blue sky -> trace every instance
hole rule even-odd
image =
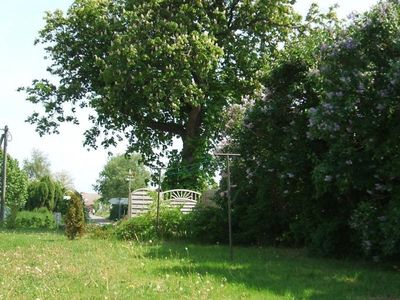
[[[82,147],[83,138],[82,134],[88,121],[81,120],[82,126],[65,125],[61,126],[61,134],[48,136],[40,138],[32,126],[24,122],[25,118],[36,108],[25,100],[24,94],[16,92],[17,87],[29,85],[34,78],[46,78],[46,68],[49,62],[42,59],[45,54],[41,46],[33,46],[33,41],[37,37],[37,33],[44,24],[43,17],[45,11],[59,9],[66,10],[73,0],[2,0],[0,14],[0,38],[1,42],[0,57],[0,127],[9,126],[13,138],[9,143],[9,153],[21,162],[24,158],[28,158],[33,148],[39,149],[47,155],[51,163],[52,171],[57,172],[63,170],[68,171],[74,179],[75,186],[79,192],[91,192],[99,173],[107,160],[107,152],[101,149],[88,151]],[[334,1],[328,0],[313,1],[309,0],[298,0],[295,8],[303,14],[307,12],[308,8],[312,2],[317,2],[323,11],[337,2],[340,6],[338,13],[342,18],[354,11],[362,12],[378,1],[374,0],[338,0]],[[112,152],[123,152],[124,148],[122,145]]]

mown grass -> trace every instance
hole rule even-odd
[[[209,246],[189,245],[182,243],[168,243],[139,245],[135,243],[112,240],[89,239],[85,238],[69,242],[62,234],[46,232],[15,232],[2,230],[0,234],[0,299],[400,299],[400,272],[388,267],[361,263],[309,258],[299,250],[247,248],[236,248],[234,263],[228,261],[228,249],[223,246]]]

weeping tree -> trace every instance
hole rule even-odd
[[[39,134],[57,133],[61,122],[79,123],[75,112],[81,108],[89,107],[92,113],[89,117],[93,125],[85,132],[84,145],[95,148],[100,144],[106,148],[125,139],[129,141],[127,152],[140,151],[147,162],[157,162],[160,157],[168,155],[174,165],[191,172],[176,172],[173,181],[187,187],[200,187],[208,177],[203,175],[212,171],[208,154],[219,137],[222,116],[225,108],[253,94],[259,86],[258,81],[260,66],[267,62],[290,35],[300,18],[292,10],[292,0],[262,0],[256,1],[224,0],[220,1],[98,0],[76,0],[65,14],[61,11],[45,14],[46,25],[40,32],[36,43],[43,44],[51,63],[48,69],[49,73],[59,78],[57,85],[46,79],[34,80],[31,86],[22,89],[28,94],[27,101],[40,104],[45,109],[41,112],[34,112],[27,120],[35,125]],[[173,137],[182,140],[183,147],[181,151],[166,151],[173,142]]]
[[[60,182],[54,180],[49,176],[44,176],[38,180],[33,181],[29,183],[28,190],[28,199],[25,206],[26,209],[31,210],[38,208],[45,207],[50,211],[53,211],[60,206],[64,196],[65,188]]]

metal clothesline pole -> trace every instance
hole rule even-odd
[[[228,184],[227,191],[227,196],[228,216],[228,223],[229,239],[230,259],[232,262],[233,258],[233,244],[232,231],[231,210],[231,187],[232,189],[231,181],[230,162],[230,158],[233,157],[238,157],[241,155],[237,153],[214,153],[215,156],[224,156],[226,157],[227,167],[227,186]]]

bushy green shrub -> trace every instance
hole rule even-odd
[[[127,215],[128,209],[128,205],[121,205],[121,207],[118,206],[120,205],[111,205],[109,219],[115,221],[122,219]]]
[[[396,198],[398,199],[393,199],[391,203],[389,204],[385,215],[381,215],[377,218],[381,224],[381,227],[383,239],[382,243],[383,255],[393,258],[397,257],[398,260],[400,257],[400,198]]]
[[[185,222],[186,234],[186,238],[190,240],[195,242],[214,243],[226,243],[228,240],[228,232],[227,211],[217,207],[218,208],[211,207],[198,207],[200,208],[195,208],[192,212],[185,216],[186,218]]]
[[[116,236],[121,239],[142,241],[153,240],[158,238],[163,239],[172,239],[184,237],[186,233],[185,226],[186,222],[186,218],[179,208],[173,208],[166,205],[160,206],[158,233],[157,230],[157,224],[156,209],[152,208],[147,212],[139,216],[124,220],[119,223],[116,228]]]
[[[85,217],[84,212],[83,201],[80,194],[76,192],[69,192],[68,195],[70,197],[69,202],[68,209],[64,219],[65,225],[65,232],[67,236],[71,240],[83,235],[85,228]]]
[[[107,225],[101,226],[94,224],[87,224],[85,229],[85,233],[91,238],[100,239],[110,239],[115,238],[115,226],[113,225]]]
[[[233,221],[237,239],[248,244],[259,243],[272,244],[280,240],[291,245],[306,246],[314,253],[333,256],[356,255],[362,253],[366,256],[399,256],[400,229],[397,212],[400,181],[400,125],[398,118],[400,111],[400,42],[399,38],[400,4],[394,1],[382,1],[368,13],[355,17],[345,25],[314,30],[291,46],[287,45],[276,65],[269,71],[263,83],[265,89],[247,112],[240,133],[236,134],[231,151],[242,153],[232,169],[232,182],[240,187],[234,192],[233,211]]]
[[[170,239],[181,238],[185,237],[186,231],[186,215],[181,212],[179,208],[168,208],[166,209],[162,209],[160,212],[159,228],[160,238],[165,239]]]
[[[386,206],[378,206],[376,202],[367,201],[361,202],[356,210],[354,211],[350,221],[351,228],[355,231],[358,244],[361,249],[364,256],[368,258],[379,259],[383,257],[388,257],[392,258],[396,257],[400,257],[400,202],[398,199],[394,199]]]
[[[157,235],[155,221],[152,215],[148,213],[139,216],[124,220],[117,224],[115,231],[116,237],[120,239],[127,240],[147,241],[149,240],[156,239]]]
[[[56,223],[53,214],[45,208],[37,209],[31,211],[20,211],[17,215],[15,221],[15,228],[26,228],[43,229],[47,228],[48,229],[52,229],[56,228]]]

